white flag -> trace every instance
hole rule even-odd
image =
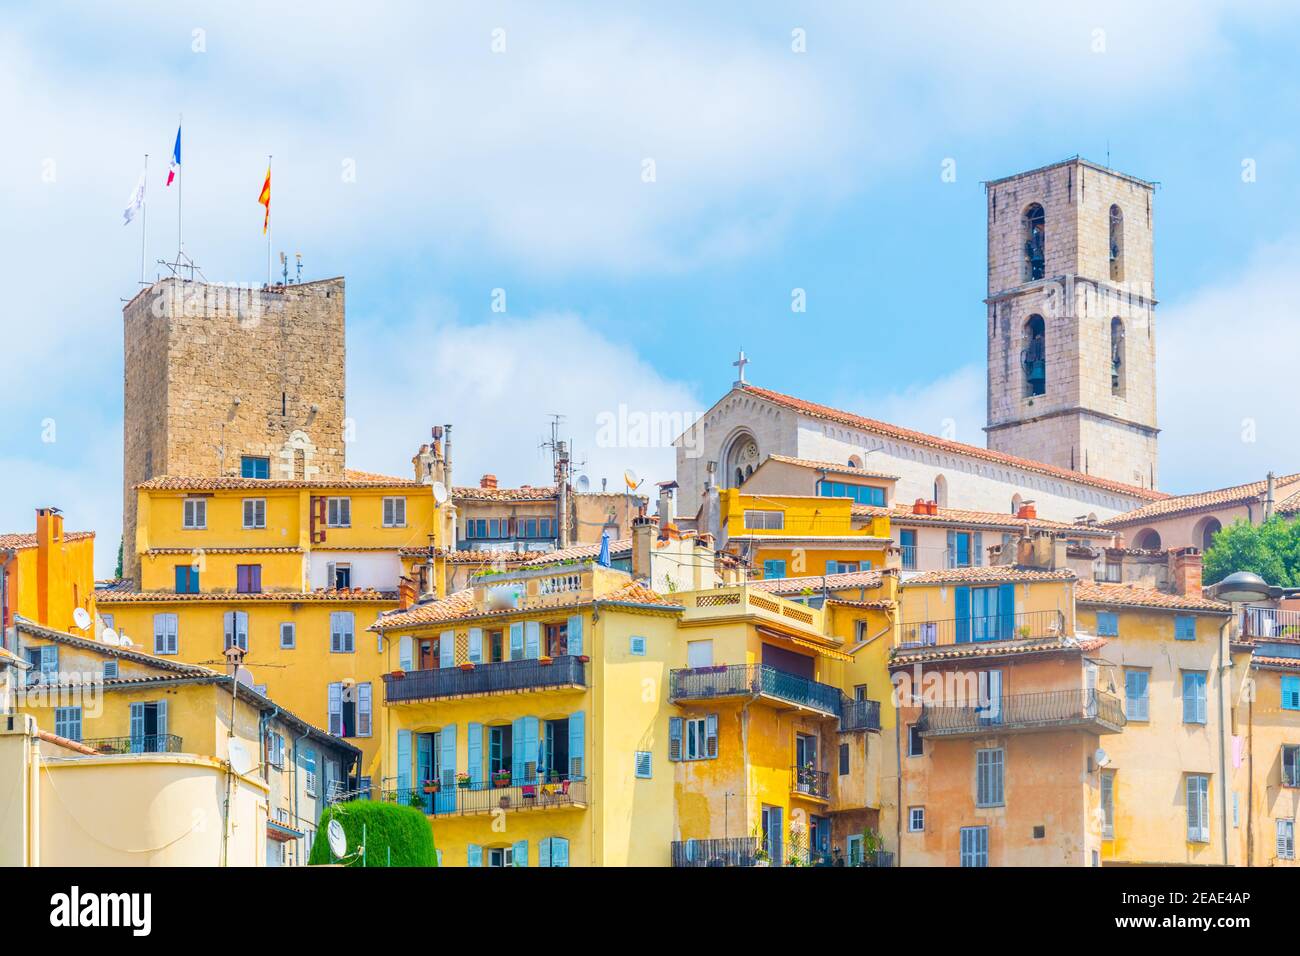
[[[137,185],[130,196],[126,207],[124,211],[124,225],[129,224],[133,219],[135,215],[143,206],[145,195],[146,176],[143,171]]]

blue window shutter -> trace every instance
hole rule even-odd
[[[467,769],[474,784],[479,784],[483,779],[483,725],[479,723],[469,723],[467,727]]]
[[[569,715],[569,756],[570,762],[569,773],[571,777],[580,778],[585,776],[585,713],[581,711]]]
[[[523,622],[514,622],[510,624],[509,632],[510,638],[510,660],[518,660],[524,658],[524,627]]]
[[[959,643],[969,642],[971,638],[971,589],[967,586],[959,586],[954,589],[955,625],[956,633],[955,640]]]
[[[156,707],[156,717],[157,733],[160,737],[168,735],[167,722],[167,700],[162,700],[157,702]],[[162,749],[161,744],[159,749]]]
[[[411,785],[411,730],[399,730],[397,736],[397,773],[398,803],[405,803],[406,794],[402,791],[410,790]],[[425,746],[428,741],[428,737],[421,737],[421,747]]]
[[[454,666],[455,636],[454,630],[447,630],[440,633],[440,668],[448,668]]]
[[[1196,620],[1194,616],[1178,615],[1175,618],[1175,638],[1179,640],[1195,640],[1196,634]]]
[[[540,656],[540,623],[536,621],[525,621],[525,657],[532,659],[538,659]]]
[[[546,838],[539,841],[539,867],[551,867],[551,838]]]
[[[440,733],[440,768],[442,776],[441,785],[445,788],[456,787],[456,724],[444,726]]]
[[[467,858],[468,866],[473,867],[483,867],[483,853],[481,845],[469,844],[467,848]]]
[[[526,783],[533,784],[537,783],[536,772],[536,767],[540,765],[539,736],[539,720],[535,717],[526,717],[522,719],[524,730],[524,756],[525,764],[514,771],[512,781],[521,780]],[[532,773],[528,773],[527,762],[534,763]]]
[[[569,865],[569,839],[556,837],[551,839],[551,861],[550,865],[553,867],[563,867],[567,868]]]
[[[979,566],[983,564],[983,555],[982,532],[976,531],[973,538],[974,546],[974,553],[972,557],[972,565]]]
[[[404,635],[399,638],[399,668],[405,671],[413,669],[413,641],[411,635]]]
[[[468,634],[468,661],[475,663],[482,663],[483,631],[481,627],[470,627]]]
[[[525,767],[526,753],[524,745],[524,724],[525,718],[518,718],[512,722],[512,782],[518,784],[523,778]]]
[[[998,594],[998,616],[999,624],[998,631],[1000,639],[1009,640],[1015,637],[1015,586],[1012,582],[999,585]]]
[[[951,529],[947,531],[947,566],[950,568],[956,567],[956,532]]]
[[[134,702],[130,704],[130,719],[131,753],[139,753],[143,751],[144,741],[144,703]]]
[[[584,654],[583,645],[583,615],[573,615],[568,618],[567,627],[567,634],[568,654],[575,656],[580,656]]]
[[[512,862],[515,867],[528,867],[528,840],[521,840],[515,842],[513,846],[513,858]]]
[[[670,738],[669,759],[673,761],[681,760],[682,748],[683,721],[681,717],[670,717]]]
[[[1287,709],[1300,709],[1300,677],[1294,676],[1282,676],[1281,688],[1282,708]]]

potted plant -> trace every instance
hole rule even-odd
[[[392,671],[390,675],[393,679],[403,679],[406,675],[406,671],[399,669],[395,669],[397,670]]]
[[[1023,625],[1018,630],[1019,637],[1023,639],[1028,639],[1031,634],[1031,628],[1027,625]]]
[[[467,772],[457,773],[457,786],[463,789],[466,789],[470,787],[472,783],[471,775]]]
[[[494,787],[499,788],[509,787],[511,779],[511,773],[508,771],[500,771],[492,773],[492,782]]]
[[[460,670],[468,672],[473,670],[475,666],[474,662],[466,661],[458,665]]]
[[[590,658],[588,655],[582,654],[584,655],[578,655],[577,659],[579,662],[584,664],[589,662]]]
[[[509,794],[504,794],[500,796],[499,805],[502,809],[507,809],[510,807],[511,801]]]
[[[539,663],[543,665],[549,665],[553,663],[553,657],[545,655],[539,658]]]
[[[439,781],[430,779],[423,781],[422,789],[424,793],[429,794],[439,793],[440,787]]]

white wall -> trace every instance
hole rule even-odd
[[[327,565],[331,563],[345,563],[351,565],[351,581],[353,587],[370,588],[381,590],[396,590],[401,572],[401,563],[397,551],[376,552],[372,551],[317,551],[311,553],[308,572],[310,589],[327,588],[333,583],[327,581]]]

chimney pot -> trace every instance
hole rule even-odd
[[[498,480],[496,475],[492,474],[484,474],[480,480],[480,487],[484,489],[497,489],[498,485]]]

